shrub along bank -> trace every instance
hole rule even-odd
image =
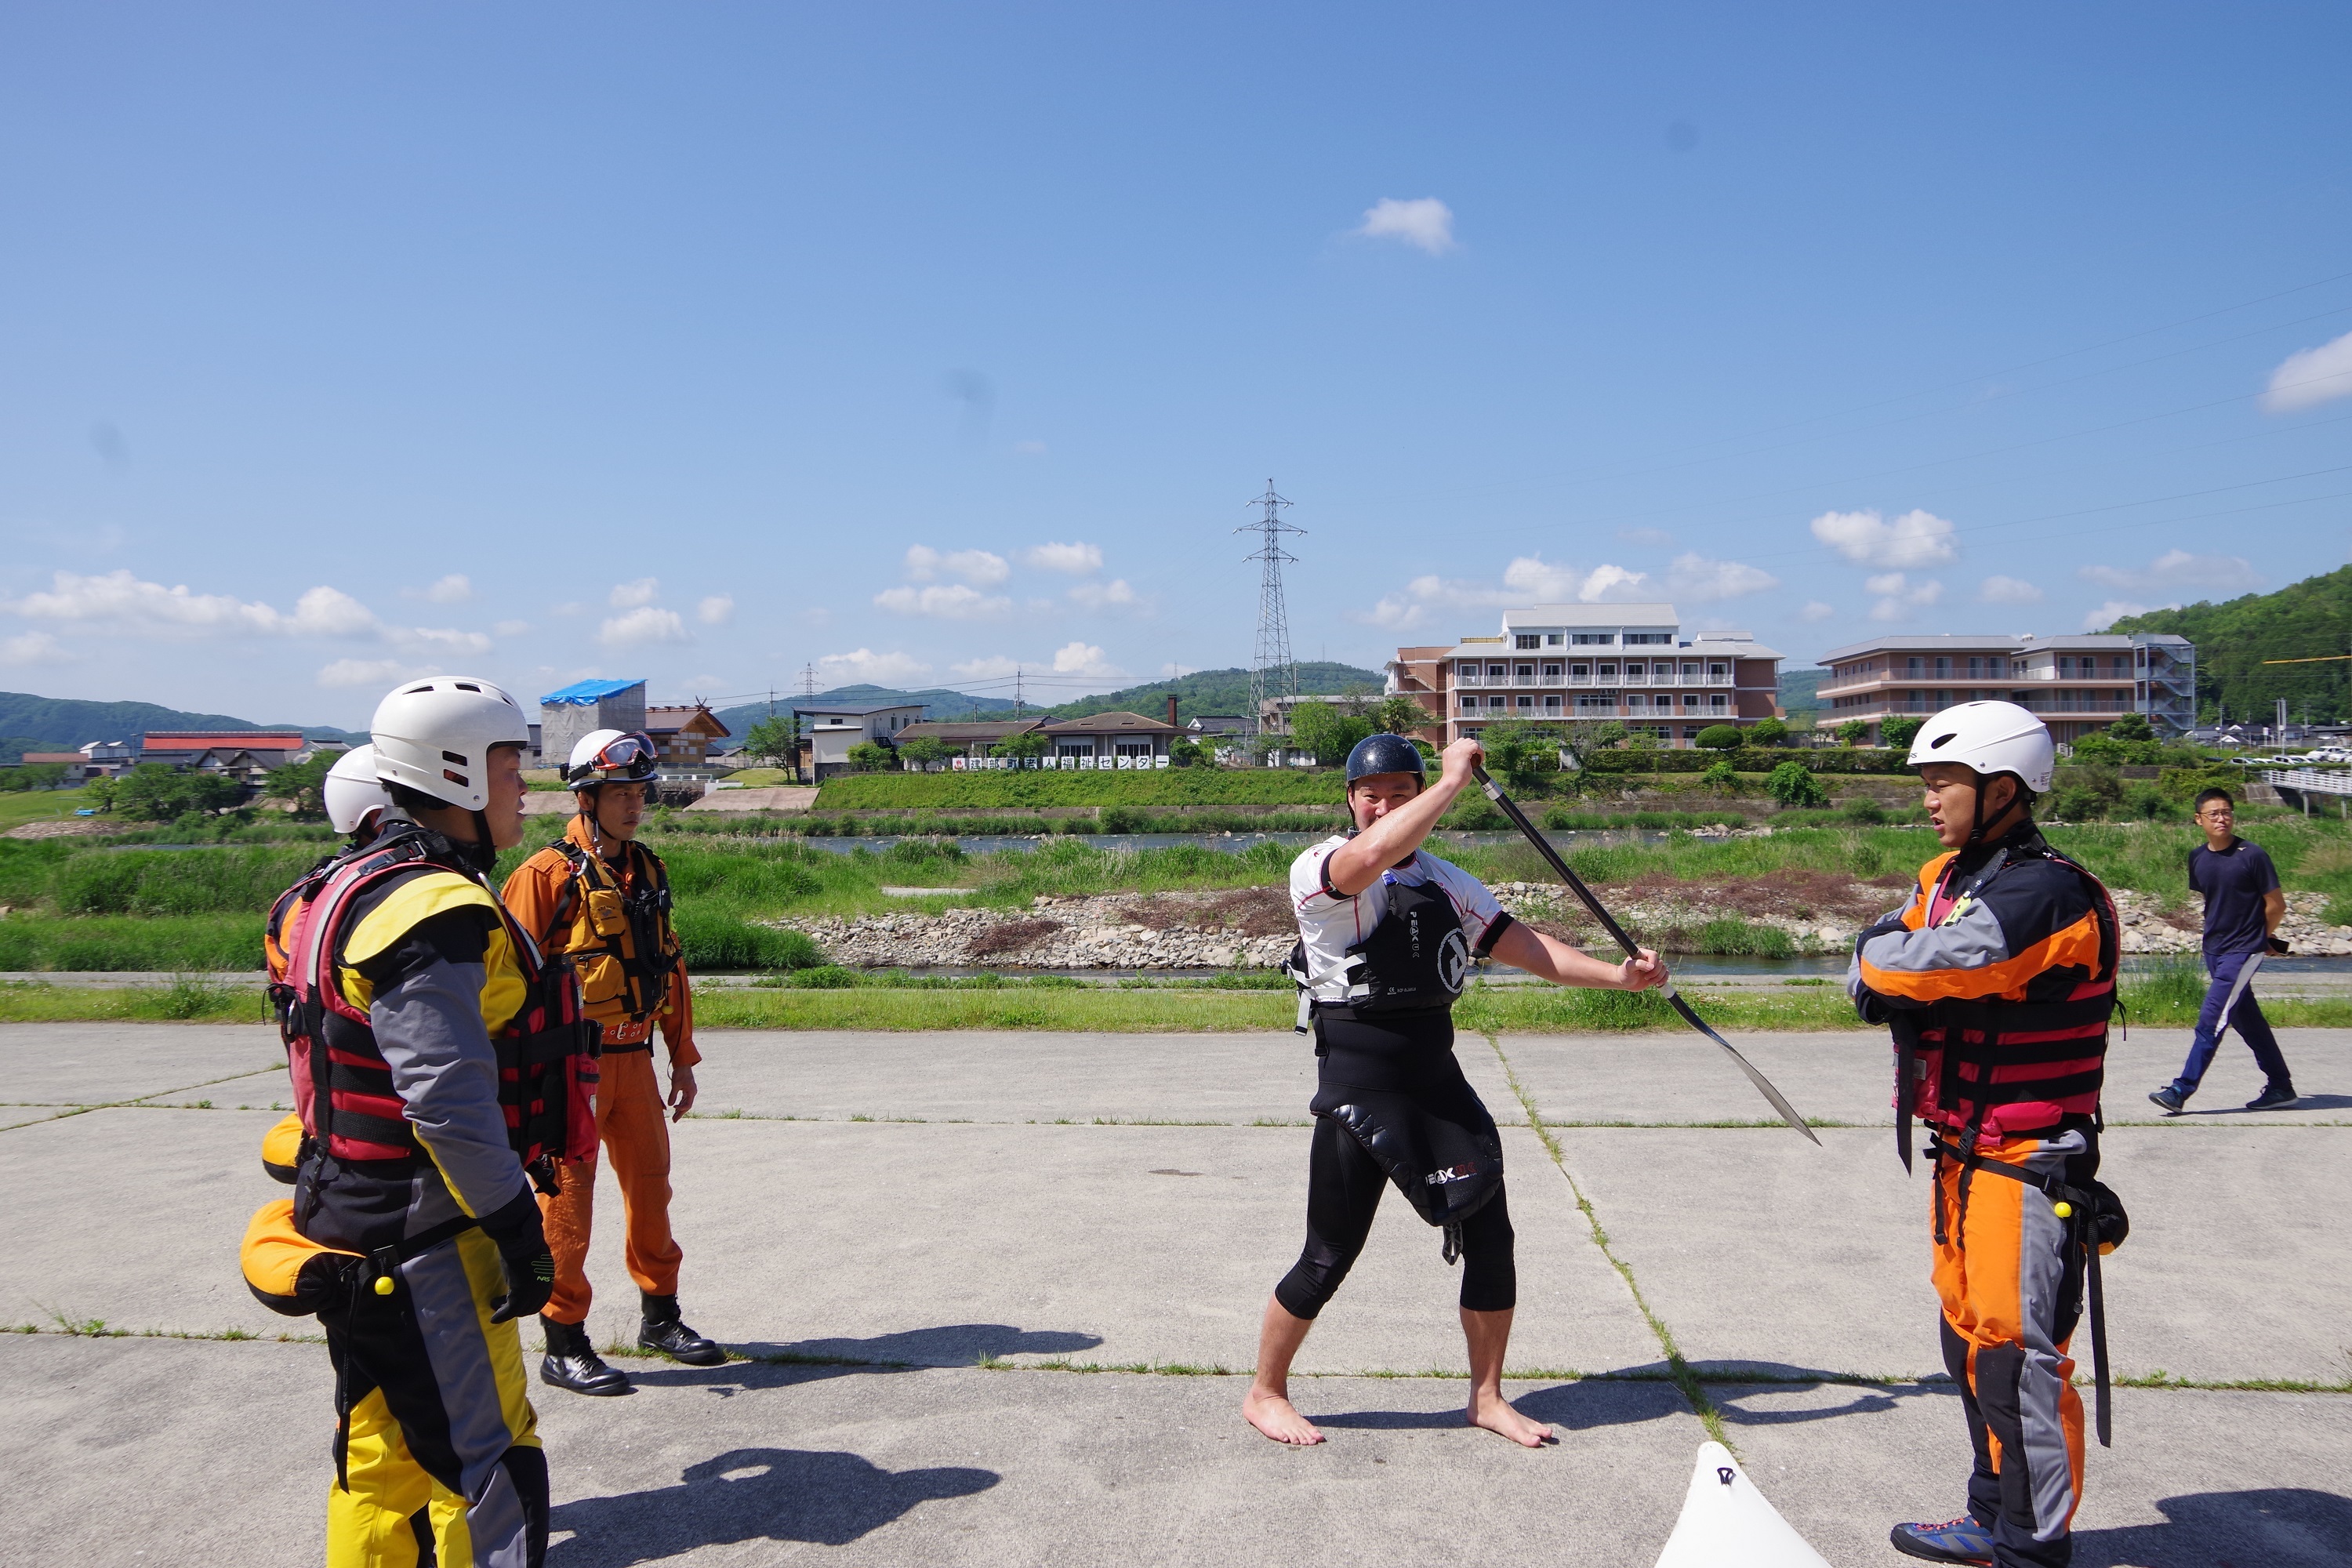
[[[936,773],[887,773],[845,775],[826,781],[820,788],[817,810],[948,808],[1034,808],[1063,806],[1161,806],[1189,805],[1339,805],[1344,782],[1337,770],[1171,768],[1134,771],[992,771]]]

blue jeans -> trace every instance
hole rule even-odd
[[[2249,953],[2209,955],[2206,961],[2210,979],[2189,1054],[2179,1077],[2170,1086],[2183,1100],[2194,1093],[2216,1053],[2222,1026],[2221,1011],[2243,966],[2255,955]],[[2266,1087],[2291,1088],[2291,1075],[2277,1041],[2257,1003],[2250,984],[2227,1022],[2239,1032],[2265,1074]]]

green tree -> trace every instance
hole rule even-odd
[[[1050,750],[1051,742],[1042,731],[1033,730],[1013,733],[992,746],[991,754],[996,757],[1024,761],[1043,757]]]
[[[121,776],[116,791],[115,805],[119,815],[136,820],[171,822],[188,813],[214,813],[234,806],[244,795],[240,783],[220,774],[180,772],[160,763],[141,763]]]
[[[111,813],[116,805],[117,780],[109,776],[100,776],[91,779],[85,787],[84,798],[89,807],[100,813]]]
[[[1743,743],[1742,731],[1734,724],[1714,724],[1702,729],[1696,740],[1696,745],[1704,750],[1727,751],[1738,750]]]
[[[2151,742],[2158,739],[2149,720],[2143,714],[2133,712],[2122,715],[2107,727],[2107,733],[2116,740],[2126,742]]]
[[[1926,721],[1922,717],[1893,716],[1882,720],[1879,726],[1882,746],[1892,749],[1907,748]]]
[[[26,792],[50,788],[62,782],[66,772],[63,764],[42,763],[38,764],[24,764],[0,770],[0,790],[11,792]]]
[[[1722,795],[1738,795],[1741,786],[1739,776],[1728,759],[1725,758],[1710,764],[1701,774],[1701,784],[1712,792]]]
[[[1311,752],[1319,766],[1342,765],[1355,745],[1374,731],[1372,721],[1363,715],[1349,712],[1333,704],[1307,701],[1295,705],[1290,719],[1290,742],[1295,748]]]
[[[894,756],[890,749],[876,742],[866,741],[850,747],[845,753],[846,760],[853,770],[861,773],[884,771],[893,765]]]
[[[1791,808],[1819,808],[1830,804],[1830,795],[1818,777],[1800,762],[1792,760],[1776,765],[1766,780],[1766,791],[1780,806]]]
[[[1848,747],[1859,746],[1867,736],[1869,729],[1867,721],[1860,720],[1849,720],[1837,725],[1834,732],[1841,745]]]
[[[1168,749],[1171,766],[1181,768],[1195,766],[1202,763],[1205,755],[1204,749],[1198,742],[1187,736],[1175,740]]]
[[[1775,747],[1784,743],[1790,732],[1790,726],[1778,717],[1770,717],[1759,721],[1747,731],[1747,743],[1759,747]]]
[[[902,761],[926,771],[935,763],[943,763],[955,754],[955,748],[941,740],[929,737],[919,737],[914,740],[901,742],[897,750]]]
[[[772,767],[796,767],[798,763],[799,741],[796,719],[790,715],[775,715],[755,721],[746,732],[744,751],[748,760]]]
[[[1410,696],[1396,694],[1383,699],[1373,710],[1370,717],[1377,731],[1402,734],[1409,734],[1418,729],[1433,726],[1439,721],[1422,704]]]
[[[1478,738],[1486,752],[1490,771],[1502,775],[1506,783],[1515,790],[1536,790],[1553,781],[1559,773],[1559,752],[1564,739],[1559,726],[1508,720],[1483,727]]]
[[[263,793],[267,796],[289,802],[293,816],[299,820],[322,820],[326,815],[323,801],[323,785],[328,772],[342,753],[320,752],[306,761],[268,771]]]

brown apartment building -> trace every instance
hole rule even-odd
[[[1720,631],[1681,636],[1675,608],[1664,604],[1539,605],[1506,610],[1498,636],[1463,637],[1455,644],[1400,647],[1387,667],[1389,693],[1412,696],[1432,716],[1421,737],[1441,745],[1501,720],[1569,721],[1617,720],[1678,748],[1691,745],[1702,729],[1723,722],[1746,726],[1776,715],[1779,654],[1744,632]]]
[[[1825,728],[1857,720],[1869,725],[1868,741],[1880,742],[1879,721],[1891,716],[1926,716],[1959,702],[1985,700],[2012,700],[2041,716],[2062,744],[2103,729],[2126,713],[2144,713],[2160,737],[2182,734],[2194,725],[2196,647],[2186,638],[2168,634],[2089,634],[2056,637],[1914,634],[1882,637],[1833,649],[1819,660],[1830,671],[1820,689],[1819,723]]]

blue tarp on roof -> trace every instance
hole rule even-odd
[[[590,706],[603,700],[644,684],[644,677],[632,679],[582,680],[540,698],[541,705],[560,705]]]

